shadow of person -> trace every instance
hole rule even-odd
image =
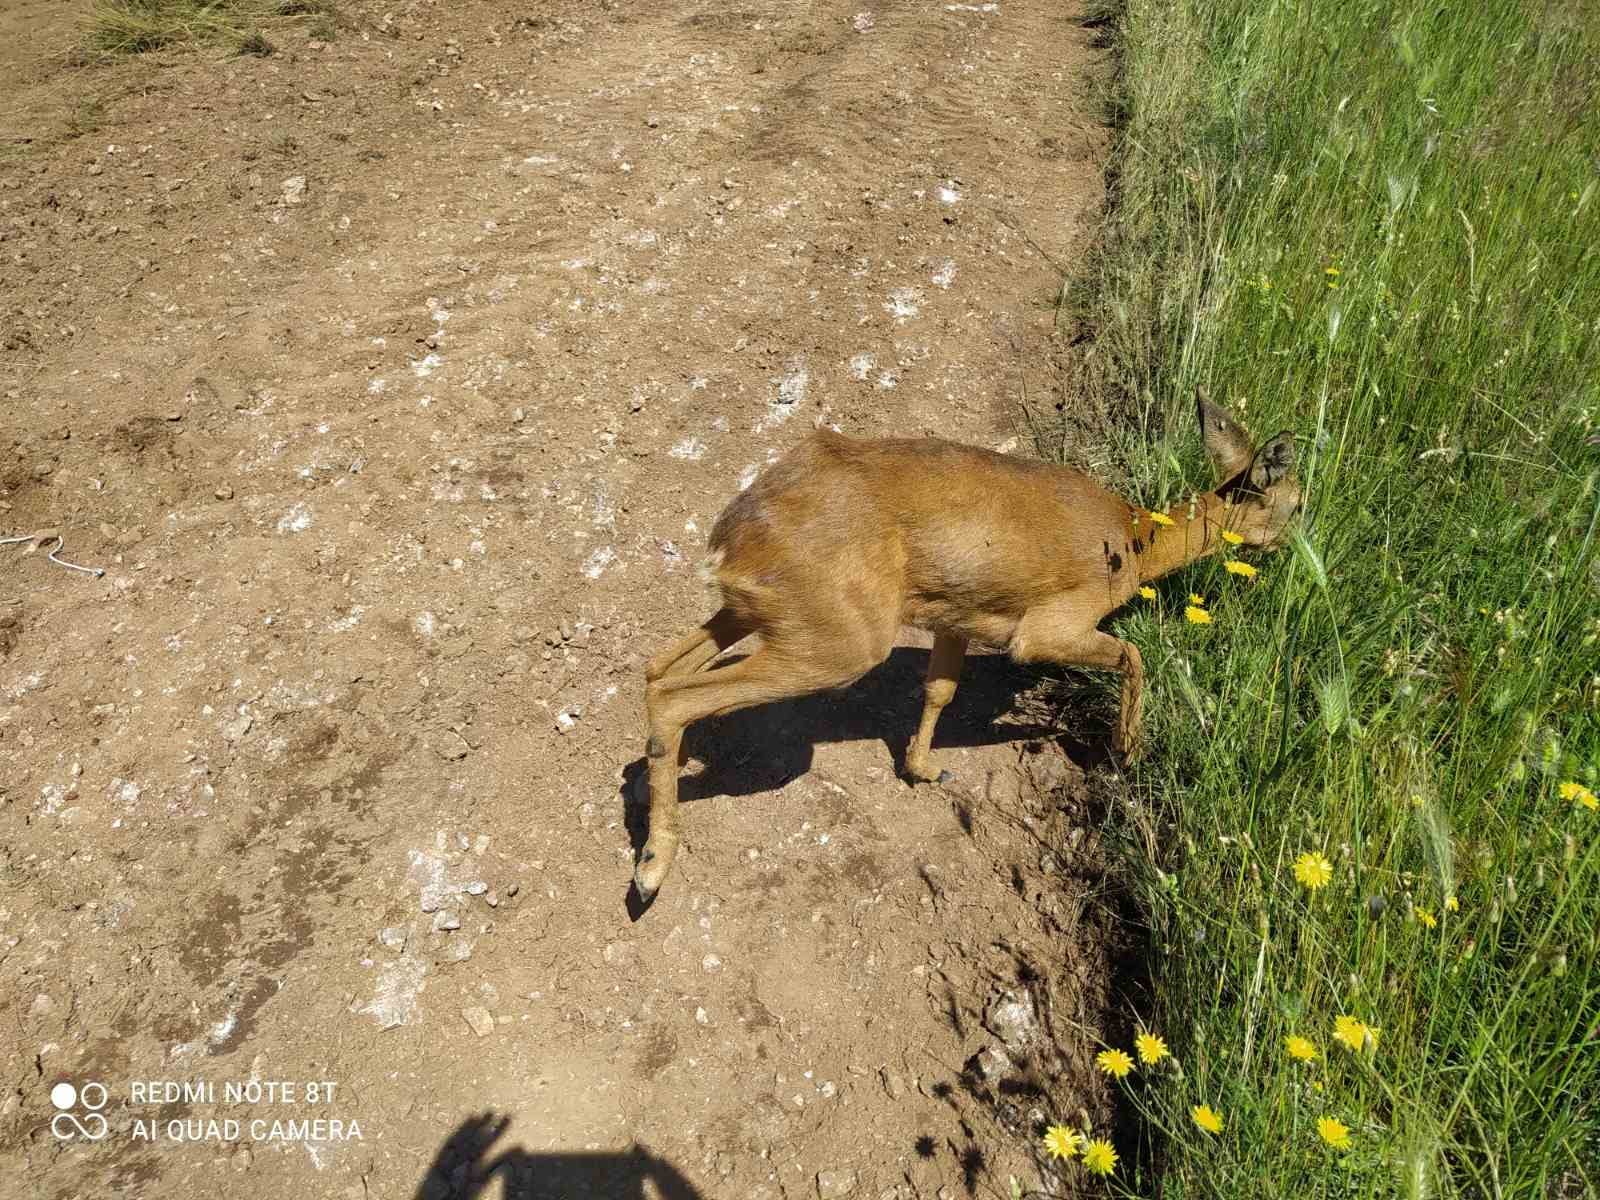
[[[674,1166],[638,1145],[625,1152],[533,1152],[517,1146],[504,1146],[494,1155],[495,1145],[509,1129],[510,1117],[489,1111],[466,1119],[444,1143],[414,1193],[414,1200],[592,1200],[705,1200]]]

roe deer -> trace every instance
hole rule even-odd
[[[913,781],[938,779],[928,751],[939,714],[953,697],[969,640],[1002,647],[1018,662],[1047,661],[1122,672],[1121,707],[1113,746],[1128,758],[1138,751],[1142,666],[1137,648],[1097,629],[1097,624],[1149,582],[1220,548],[1224,529],[1259,547],[1276,546],[1299,505],[1292,436],[1285,431],[1255,451],[1242,427],[1199,395],[1200,430],[1222,483],[1214,491],[1155,514],[1113,496],[1077,470],[933,439],[856,440],[821,430],[797,445],[729,504],[713,527],[701,573],[720,590],[722,606],[709,620],[647,664],[649,832],[633,877],[641,901],[651,899],[669,874],[678,846],[677,789],[684,729],[699,719],[854,682],[887,657],[902,624],[934,632],[920,725],[906,752],[905,772]],[[755,632],[761,646],[740,661],[701,672],[723,651]]]

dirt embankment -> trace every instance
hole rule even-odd
[[[629,1195],[913,1197],[1004,1194],[1007,1173],[1031,1179],[1035,1123],[1107,1111],[1088,1067],[1106,1000],[1105,930],[1079,801],[1040,798],[1077,772],[1014,695],[1035,677],[976,658],[935,742],[956,783],[911,791],[892,772],[918,711],[926,642],[915,639],[850,692],[738,714],[690,734],[702,771],[684,783],[686,850],[657,904],[635,922],[624,904],[634,843],[628,815],[642,751],[640,662],[709,612],[691,563],[732,491],[817,422],[860,434],[925,432],[1010,445],[1022,372],[1035,399],[1053,388],[1052,301],[1101,197],[1086,37],[1057,4],[851,4],[350,4],[331,44],[288,29],[269,58],[174,53],[112,67],[73,68],[47,56],[57,23],[31,40],[0,182],[0,534],[60,529],[69,560],[106,569],[98,580],[0,546],[0,917],[1,1171],[35,1197]],[[52,1084],[106,1087],[106,1137],[53,1135]],[[140,1093],[133,1081],[211,1082],[218,1098]],[[294,1100],[224,1097],[249,1081],[299,1083]],[[271,1122],[314,1118],[330,1124],[272,1137]]]

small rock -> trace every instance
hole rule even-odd
[[[231,745],[238,743],[249,731],[253,724],[253,719],[248,713],[242,713],[233,720],[224,725],[221,732],[225,741]]]
[[[486,883],[482,881],[472,881],[465,885],[464,890],[467,894],[474,895],[482,895],[486,893],[488,889]]]
[[[475,1034],[480,1037],[487,1036],[495,1027],[494,1017],[482,1006],[474,1006],[463,1009],[461,1014],[463,1018]]]
[[[460,920],[454,912],[447,910],[441,910],[435,913],[432,925],[433,931],[452,931],[460,928]]]
[[[284,180],[281,185],[281,202],[285,205],[297,205],[303,203],[307,188],[307,179],[303,176],[293,176]]]
[[[1038,1035],[1038,1021],[1031,997],[1025,994],[1020,997],[1006,990],[997,998],[987,1011],[984,1023],[987,1028],[1002,1040],[1006,1047],[1014,1050],[1029,1045]]]
[[[406,926],[397,926],[384,927],[378,934],[378,939],[382,945],[392,950],[403,951],[407,942],[409,930]]]
[[[985,1079],[992,1082],[1004,1076],[1012,1070],[1014,1065],[1010,1057],[1001,1049],[995,1046],[986,1046],[975,1055],[971,1061],[977,1072]]]
[[[485,897],[485,901],[489,907],[494,908],[498,907],[500,900],[498,894],[494,891],[489,891]]]
[[[452,732],[431,736],[429,743],[434,752],[441,758],[447,761],[456,761],[465,757],[469,748],[466,742],[458,735]]]
[[[715,954],[707,954],[702,961],[703,970],[707,972],[713,972],[719,970],[722,965],[722,960]]]
[[[214,495],[216,499],[225,501],[234,497],[234,489],[229,485],[225,484],[215,489]]]
[[[857,1173],[853,1170],[826,1169],[817,1173],[816,1184],[819,1200],[839,1200],[850,1195],[857,1186]]]
[[[510,897],[515,897],[518,893],[520,889],[517,883],[514,882],[507,886],[507,895]]]
[[[249,1168],[253,1160],[253,1152],[247,1147],[241,1147],[232,1155],[231,1164],[236,1171],[243,1171]]]
[[[458,963],[468,961],[472,955],[472,943],[463,939],[453,940],[447,955],[450,961]]]
[[[1062,752],[1051,749],[1032,756],[1026,760],[1027,769],[1034,787],[1046,797],[1072,783],[1077,772],[1075,768]]]
[[[905,1086],[898,1074],[884,1067],[879,1073],[884,1090],[891,1099],[898,1100],[905,1095]]]

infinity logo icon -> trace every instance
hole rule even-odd
[[[60,1082],[53,1087],[50,1094],[52,1104],[59,1110],[51,1121],[52,1134],[59,1140],[73,1140],[78,1137],[97,1142],[108,1135],[108,1120],[98,1111],[104,1108],[108,1100],[107,1088],[97,1082],[88,1082],[81,1089],[68,1082]],[[73,1110],[80,1102],[87,1113],[81,1120]]]

